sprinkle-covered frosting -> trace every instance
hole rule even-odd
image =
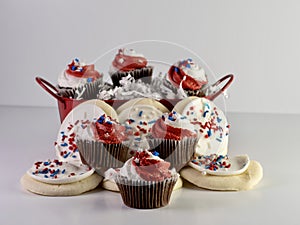
[[[103,114],[98,118],[96,122],[93,123],[94,127],[94,131],[95,139],[104,143],[109,144],[117,144],[122,142],[126,140],[127,138],[125,134],[125,132],[126,128],[118,123],[118,122],[110,117]]]
[[[48,159],[50,160],[44,161],[39,161],[35,162],[31,169],[27,170],[27,174],[31,176],[32,178],[45,183],[54,184],[60,184],[71,183],[79,181],[86,178],[91,175],[93,174],[94,170],[88,166],[83,164],[77,166],[70,163],[61,161],[57,159],[53,160]]]
[[[78,134],[82,137],[84,137],[87,139],[92,139],[93,136],[94,138],[94,133],[92,129],[91,128],[91,121],[87,120],[78,120],[73,123],[69,123],[69,125],[64,129],[60,130],[57,141],[55,143],[56,154],[59,159],[63,161],[70,161],[76,164],[81,163],[80,155],[76,144],[76,140],[75,139]]]
[[[226,170],[231,167],[231,165],[228,159],[228,157],[227,155],[223,156],[224,155],[210,154],[212,155],[207,155],[195,156],[192,161],[192,163],[200,167],[204,170],[208,170],[215,171],[221,169]]]
[[[212,102],[204,98],[198,98],[191,101],[190,103],[186,105],[181,115],[185,115],[196,128],[200,135],[199,141],[197,145],[196,152],[199,155],[208,155],[212,154],[225,155],[227,154],[228,141],[229,127],[227,120],[223,112]]]
[[[87,83],[89,83],[93,82],[102,77],[100,73],[96,71],[93,64],[89,65],[85,65],[87,64],[80,62],[79,58],[75,58],[75,60],[74,58],[70,64],[69,63],[66,70],[62,72],[58,79],[58,85],[61,87],[66,87],[73,88],[81,86]]]
[[[181,140],[182,138],[189,137],[197,137],[197,133],[193,124],[188,120],[186,116],[183,116],[178,113],[175,112],[175,111],[171,111],[173,112],[163,114],[160,119],[156,121],[152,128],[152,136],[156,138],[160,138],[176,140]]]
[[[122,48],[124,49],[119,49],[119,50],[112,63],[112,65],[110,69],[110,73],[113,73],[119,71],[127,72],[130,71],[143,68],[147,66],[147,61],[145,57],[141,54],[136,53],[133,49],[128,49]]]
[[[199,67],[192,59],[186,59],[188,60],[183,60],[176,63],[172,66],[170,68],[168,72],[168,77],[171,82],[178,87],[182,81],[182,88],[188,90],[197,90],[199,89],[204,85],[208,83],[206,75],[204,69]]]

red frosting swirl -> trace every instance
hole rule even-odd
[[[94,133],[96,140],[100,141],[106,144],[116,144],[121,143],[121,142],[126,140],[127,138],[125,134],[125,132],[126,128],[118,123],[110,117],[108,116],[102,115],[98,120],[98,121],[94,123]]]
[[[95,68],[93,64],[89,65],[83,65],[85,66],[80,65],[79,61],[80,60],[76,59],[69,64],[65,72],[69,75],[72,76],[79,78],[90,78],[92,82],[100,78],[101,76],[99,72],[95,70]]]
[[[124,55],[123,50],[124,49],[119,49],[119,51],[114,60],[112,63],[113,66],[117,69],[124,72],[133,71],[131,70],[139,69],[143,68],[147,66],[147,62],[146,58],[138,56],[136,56]]]
[[[150,153],[147,151],[143,151],[141,152],[137,152],[132,161],[132,163],[135,167],[137,172],[142,179],[149,181],[162,181],[167,178],[171,177],[171,173],[169,169],[170,165],[170,163],[162,160],[158,160],[151,157]]]
[[[168,72],[168,77],[171,82],[178,88],[182,80],[183,80],[185,76],[186,78],[182,83],[182,88],[186,90],[199,90],[203,85],[207,83],[207,81],[199,81],[195,79],[187,74],[182,70],[178,67],[173,65],[174,66],[171,66]]]
[[[197,137],[197,134],[194,132],[187,129],[177,128],[166,124],[162,118],[161,118],[156,121],[152,128],[152,136],[156,138],[170,139],[173,140],[180,140],[185,137]]]

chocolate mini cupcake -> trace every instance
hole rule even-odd
[[[198,140],[198,134],[194,129],[194,125],[190,123],[190,122],[186,117],[182,116],[174,111],[162,115],[160,119],[156,121],[152,128],[152,138],[148,141],[151,150],[159,153],[159,157],[171,163],[171,166],[175,168],[178,171],[183,167],[190,161],[192,160],[196,147]]]
[[[136,53],[133,49],[128,50],[124,48],[119,50],[118,54],[115,57],[110,68],[109,73],[113,82],[114,86],[120,86],[120,80],[124,77],[128,76],[130,74],[135,80],[140,79],[144,82],[147,83],[151,83],[153,68],[152,66],[148,66],[147,63],[148,65],[147,59],[141,54]]]
[[[175,184],[178,178],[178,175],[175,170],[169,170],[170,163],[165,161],[154,155],[146,150],[137,152],[135,156],[128,160],[123,167],[118,170],[115,175],[115,180],[121,194],[122,199],[125,205],[133,208],[144,209],[160,208],[169,204],[170,198]]]
[[[83,161],[95,169],[98,174],[103,175],[106,170],[110,168],[116,168],[122,166],[127,159],[128,152],[128,148],[121,143],[127,139],[125,132],[125,127],[121,125],[115,120],[110,117],[103,114],[98,120],[90,125],[94,135],[93,140],[89,139],[83,139],[80,137],[78,138],[76,143],[82,159]]]
[[[181,83],[182,87],[188,96],[196,96],[201,97],[205,96],[204,89],[205,87],[208,83],[207,77],[203,68],[202,68],[198,65],[191,59],[186,59],[188,60],[183,60],[178,62],[171,66],[168,72],[168,78],[171,83],[178,89]]]

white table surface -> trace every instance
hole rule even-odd
[[[233,113],[228,113],[228,119],[231,125],[229,151],[230,156],[247,153],[251,159],[259,161],[264,169],[264,179],[253,189],[248,191],[234,192],[219,192],[200,189],[186,183],[182,189],[173,192],[170,204],[163,208],[151,210],[138,210],[129,208],[124,205],[119,194],[99,188],[91,192],[76,197],[46,197],[33,194],[23,189],[18,181],[35,160],[44,160],[55,157],[54,142],[60,125],[56,108],[20,107],[10,107],[0,106],[0,115],[1,133],[0,137],[1,161],[0,168],[4,178],[1,182],[0,191],[0,224],[6,225],[13,224],[81,224],[188,224],[219,224],[299,224],[300,179],[300,150],[299,146],[300,126],[300,115],[245,114]]]

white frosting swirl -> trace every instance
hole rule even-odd
[[[186,59],[188,60],[179,61],[173,65],[179,68],[186,74],[192,77],[196,80],[200,81],[204,81],[207,82],[207,78],[204,69],[202,68],[191,59]]]
[[[122,48],[120,52],[121,53],[126,56],[139,57],[144,57],[144,55],[140,53],[138,53],[133,49]]]

